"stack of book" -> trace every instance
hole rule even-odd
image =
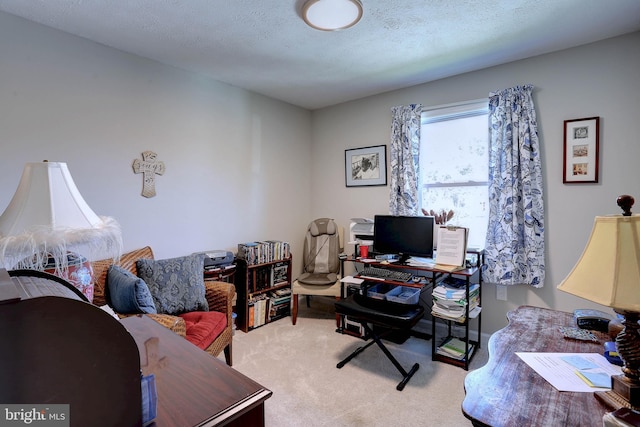
[[[265,294],[253,295],[248,302],[249,317],[248,322],[248,329],[254,329],[272,321],[277,320],[290,314],[291,292],[291,288],[282,288],[269,293],[269,295]]]
[[[469,299],[467,302],[466,285],[462,286],[453,279],[448,282],[445,280],[436,286],[432,293],[433,304],[432,307],[432,315],[449,320],[460,322],[466,321],[467,311],[467,304],[469,311],[469,318],[475,318],[482,308],[479,305],[479,284],[469,284]]]
[[[245,260],[248,265],[253,265],[288,259],[290,256],[290,246],[288,242],[272,240],[265,241],[247,242],[238,244],[237,258]]]
[[[465,352],[465,342],[457,338],[453,337],[448,337],[438,348],[437,346],[436,353],[438,354],[458,360],[462,360],[466,357],[473,352],[474,344],[470,343],[468,345],[468,350],[469,351]]]
[[[275,291],[270,294],[270,298],[269,317],[268,321],[272,321],[277,320],[290,314],[291,292],[291,288],[283,288]]]
[[[248,325],[250,329],[259,327],[267,323],[268,317],[269,298],[266,294],[263,294],[252,297],[248,303],[249,314]]]
[[[280,262],[282,263],[277,263],[272,266],[271,271],[270,283],[270,287],[273,287],[286,284],[288,283],[288,267],[289,267],[287,262]]]

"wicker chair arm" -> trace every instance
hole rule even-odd
[[[181,317],[165,314],[147,314],[147,316],[159,323],[163,326],[182,337],[186,337],[186,326],[185,321]]]
[[[224,313],[228,315],[228,322],[231,322],[231,316],[234,298],[236,293],[234,285],[226,282],[206,280],[205,283],[206,298],[209,306],[209,311],[216,311]]]

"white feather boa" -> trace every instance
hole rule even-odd
[[[44,227],[38,227],[16,236],[0,236],[0,268],[11,269],[28,269],[43,270],[51,256],[55,261],[55,271],[63,271],[67,269],[67,252],[77,253],[91,261],[112,257],[116,262],[121,255],[123,246],[120,226],[116,220],[110,217],[100,217],[103,223],[97,227],[86,229],[75,229]]]

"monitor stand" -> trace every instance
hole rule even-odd
[[[400,253],[402,254],[398,254],[399,258],[397,262],[397,264],[406,264],[407,262],[411,257],[410,255]]]

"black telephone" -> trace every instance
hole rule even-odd
[[[606,313],[597,310],[589,309],[578,309],[573,312],[576,319],[577,326],[582,329],[594,330],[602,332],[607,332],[609,323],[611,320],[611,316]]]

